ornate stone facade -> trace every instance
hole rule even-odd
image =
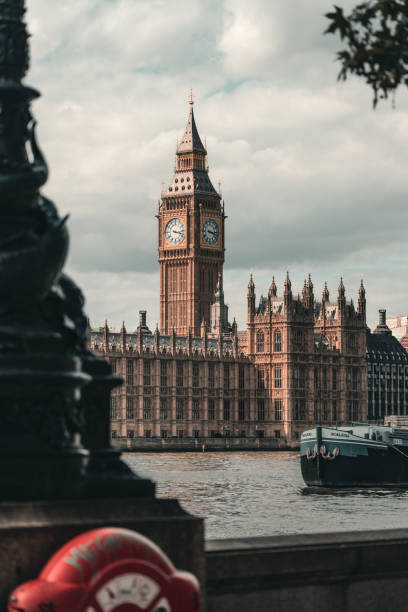
[[[302,295],[294,299],[288,274],[281,298],[273,279],[266,299],[262,296],[256,306],[255,286],[251,275],[247,298],[247,329],[239,332],[235,321],[229,324],[222,283],[224,255],[224,205],[209,178],[205,149],[198,134],[191,101],[188,121],[183,139],[176,152],[176,165],[173,180],[163,193],[158,212],[158,257],[160,268],[160,328],[153,333],[147,328],[145,311],[141,311],[138,329],[129,335],[123,325],[121,332],[112,332],[106,323],[104,328],[90,333],[91,350],[108,358],[115,373],[123,378],[124,384],[112,393],[112,436],[118,438],[178,438],[245,437],[296,440],[304,429],[315,423],[344,424],[352,420],[365,420],[367,412],[366,327],[365,287],[360,286],[357,309],[345,297],[345,288],[341,279],[336,302],[331,302],[326,285],[320,303],[315,300],[311,278],[305,282]]]

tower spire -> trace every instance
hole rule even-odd
[[[191,92],[190,103],[189,101],[190,109],[188,119],[184,134],[181,142],[177,148],[177,154],[184,153],[192,153],[194,152],[206,154],[207,153],[199,135],[195,120],[193,108],[194,102],[192,98],[193,94]]]

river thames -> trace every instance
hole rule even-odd
[[[380,489],[326,490],[310,489],[305,486],[300,471],[299,455],[295,452],[235,452],[231,453],[145,453],[125,454],[124,458],[138,474],[152,478],[157,484],[157,497],[177,498],[188,512],[206,518],[206,538],[225,538],[351,530],[397,528],[408,527],[408,491]]]

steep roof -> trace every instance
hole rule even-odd
[[[393,360],[397,359],[399,360],[408,361],[408,353],[396,338],[390,333],[373,333],[367,332],[367,355],[369,359],[376,360],[378,355],[380,355],[387,360]]]
[[[188,119],[186,127],[183,138],[180,144],[177,149],[177,153],[200,152],[206,154],[206,150],[201,141],[196,125],[194,117],[193,106],[193,102],[190,102],[190,110]]]

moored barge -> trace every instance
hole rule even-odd
[[[302,433],[300,450],[302,475],[306,485],[321,487],[408,487],[408,429],[362,424],[353,424],[347,427],[339,427],[333,428],[318,426]]]

